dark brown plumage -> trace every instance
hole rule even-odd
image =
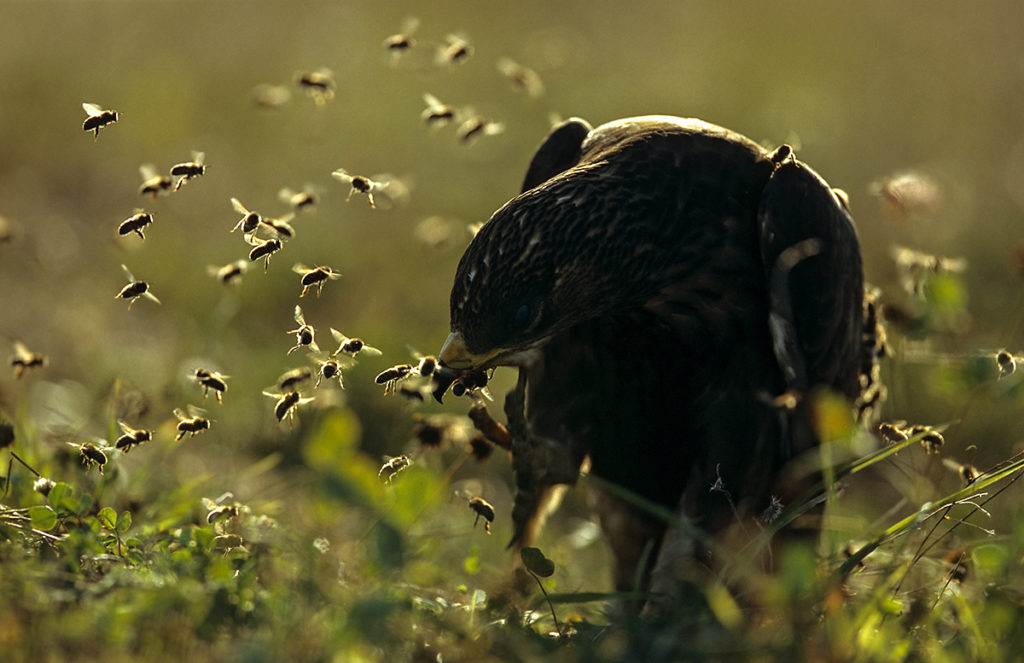
[[[451,334],[441,352],[442,372],[460,374],[500,365],[519,366],[519,383],[506,399],[517,487],[513,543],[529,546],[559,485],[574,483],[586,457],[594,474],[685,515],[714,535],[766,512],[775,496],[786,503],[799,486],[782,478],[787,463],[816,444],[804,395],[820,384],[856,401],[861,391],[864,360],[862,266],[855,228],[842,200],[785,145],[771,154],[741,135],[698,120],[653,116],[618,120],[594,129],[578,118],[558,126],[539,148],[528,169],[521,194],[501,207],[479,231],[460,261],[451,295]],[[654,568],[665,533],[664,522],[621,500],[602,493],[597,500],[599,515],[616,558],[615,581],[619,589],[632,589],[639,564],[645,584]],[[776,397],[788,392],[796,396],[795,408],[779,407]]]

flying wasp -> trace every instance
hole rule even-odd
[[[294,418],[294,413],[298,406],[308,403],[315,399],[302,397],[298,391],[288,391],[282,394],[264,391],[263,395],[276,399],[274,410],[274,415],[279,422],[283,422],[286,417],[289,421],[289,426],[291,426]]]
[[[280,85],[275,85],[266,83],[262,83],[253,87],[250,94],[251,99],[256,106],[265,109],[276,109],[281,107],[287,103],[291,97],[291,92],[287,87]]]
[[[69,445],[78,449],[83,464],[89,467],[96,466],[102,476],[104,471],[104,467],[109,460],[104,450],[108,449],[106,440],[97,440],[98,444],[93,442],[73,443],[68,443]]]
[[[44,355],[30,351],[21,341],[14,341],[13,346],[14,354],[9,357],[9,364],[13,369],[13,374],[15,379],[19,379],[27,372],[33,369],[45,367],[48,362],[48,358]]]
[[[174,191],[178,191],[187,181],[200,176],[204,174],[206,169],[204,162],[205,154],[202,152],[193,151],[193,160],[176,164],[170,168],[170,174],[179,178],[174,187]]]
[[[433,373],[437,366],[437,358],[430,355],[420,357],[420,358],[416,368],[417,373],[422,377],[430,377]]]
[[[537,98],[543,93],[544,87],[539,75],[532,69],[516,62],[506,57],[501,57],[496,64],[500,73],[506,77],[516,90],[521,92],[532,98]]]
[[[431,127],[438,128],[445,126],[455,120],[459,116],[459,111],[453,106],[443,103],[436,97],[429,93],[423,93],[423,99],[426,104],[426,108],[422,111],[420,116],[424,123]]]
[[[375,377],[375,383],[381,385],[385,385],[385,395],[395,391],[397,383],[413,375],[416,367],[410,364],[399,364],[384,370]]]
[[[492,455],[495,445],[482,433],[478,433],[468,440],[471,455],[479,462],[484,462]]]
[[[255,212],[249,210],[236,198],[232,197],[230,201],[234,210],[243,216],[229,232],[234,232],[241,229],[243,236],[251,236],[257,229],[262,221],[261,215]]]
[[[437,59],[438,64],[453,66],[465,62],[474,53],[474,47],[463,37],[453,34],[448,34],[445,39],[445,43],[439,46],[438,50]]]
[[[159,173],[152,164],[143,164],[139,169],[143,181],[139,190],[140,195],[149,195],[154,199],[163,194],[169,193],[172,188],[174,183],[171,177],[159,174]]]
[[[1024,357],[1017,356],[1004,349],[998,351],[993,355],[999,372],[999,378],[1001,379],[1014,374],[1016,367],[1018,361],[1024,361]]]
[[[249,253],[248,257],[251,263],[264,258],[265,268],[265,274],[268,270],[270,260],[273,254],[280,250],[283,245],[281,240],[276,238],[263,240],[251,235],[246,237],[246,242],[254,247]]]
[[[290,188],[284,187],[278,192],[278,196],[281,201],[293,207],[294,211],[300,211],[315,206],[318,201],[318,197],[314,191],[308,187],[300,191],[294,191]]]
[[[961,463],[949,458],[944,458],[942,462],[947,468],[957,472],[965,486],[973,484],[981,474],[976,467],[969,463]]]
[[[379,181],[363,176],[349,174],[345,169],[340,168],[332,172],[333,177],[350,185],[350,189],[347,197],[346,202],[350,200],[353,194],[357,193],[366,195],[371,208],[376,208],[376,204],[374,198],[374,193],[380,193],[392,183],[385,181]]]
[[[296,84],[310,96],[317,107],[323,106],[326,102],[334,97],[335,84],[332,72],[328,69],[323,68],[310,72],[300,72],[296,73],[295,78]]]
[[[465,120],[457,129],[457,134],[462,142],[467,145],[473,143],[478,137],[494,135],[502,133],[505,129],[504,124],[479,115],[473,115]]]
[[[313,389],[317,389],[323,379],[331,380],[336,378],[339,386],[343,390],[345,387],[343,379],[342,368],[340,364],[337,360],[329,358],[325,360],[316,360],[318,371],[318,376]]]
[[[150,290],[148,282],[137,280],[132,274],[126,266],[122,264],[122,268],[129,282],[115,297],[115,299],[119,298],[129,300],[129,311],[137,298],[145,296],[160,305],[160,301]]]
[[[279,240],[292,239],[295,235],[295,228],[289,223],[295,217],[295,213],[289,213],[284,216],[279,218],[269,217],[264,217],[260,220],[262,225],[274,233],[275,237]]]
[[[295,391],[299,385],[311,379],[312,375],[311,369],[304,367],[299,367],[286,372],[279,377],[276,383],[278,389]]]
[[[193,437],[200,432],[211,429],[211,421],[202,415],[206,413],[200,408],[190,405],[188,405],[188,414],[180,408],[174,408],[173,413],[179,421],[177,428],[178,434],[175,439],[179,441],[187,434]]]
[[[899,424],[888,422],[881,422],[877,428],[882,439],[887,445],[896,444],[907,440],[909,437],[905,429],[902,427],[906,422]]]
[[[152,432],[144,429],[135,429],[129,426],[123,421],[118,420],[118,424],[122,431],[122,435],[115,440],[114,447],[123,453],[128,453],[137,446],[143,443],[151,441],[152,437]]]
[[[341,273],[334,270],[328,266],[319,266],[311,268],[301,263],[297,263],[292,268],[293,272],[301,275],[300,280],[302,287],[300,298],[305,296],[309,289],[313,287],[317,287],[317,296],[319,297],[325,283],[329,280],[340,278]]]
[[[361,338],[351,338],[347,337],[338,330],[331,328],[330,330],[332,335],[339,343],[339,347],[331,356],[333,357],[343,353],[352,356],[354,359],[360,352],[364,352],[369,355],[374,356],[379,356],[383,353],[378,349],[365,343]]]
[[[407,17],[402,24],[401,32],[386,37],[383,42],[383,46],[388,50],[391,55],[391,65],[396,66],[402,55],[406,53],[414,47],[417,41],[412,36],[419,25],[419,19],[414,17]]]
[[[98,134],[100,129],[110,124],[117,122],[120,114],[116,111],[106,110],[95,104],[89,103],[83,103],[82,106],[88,116],[83,123],[83,130],[87,132],[94,131],[94,140],[98,140]]]
[[[223,520],[233,518],[239,515],[239,505],[221,505],[208,498],[203,497],[202,501],[204,505],[208,510],[206,520],[208,524],[214,525]]]
[[[212,265],[207,267],[207,273],[216,278],[224,285],[228,285],[239,282],[241,277],[248,268],[248,262],[244,260],[238,260],[220,267]]]
[[[202,505],[207,509],[206,520],[208,524],[215,525],[225,520],[237,517],[243,506],[237,503],[229,504],[222,504],[223,501],[232,497],[231,493],[227,493],[215,501],[205,497],[201,498]]]
[[[306,323],[303,313],[300,306],[296,304],[294,312],[294,319],[299,326],[295,329],[286,331],[286,333],[294,333],[296,336],[296,345],[289,350],[287,354],[290,354],[301,347],[306,346],[315,351],[320,351],[315,341],[315,330],[313,326]]]
[[[474,511],[476,515],[474,522],[474,529],[482,516],[484,519],[484,529],[487,534],[491,534],[490,525],[494,520],[495,516],[494,506],[480,497],[471,497],[468,501],[470,509]]]
[[[214,391],[217,402],[221,403],[223,394],[227,389],[227,385],[226,381],[229,376],[223,375],[215,371],[211,371],[201,368],[197,368],[194,373],[193,378],[204,389],[204,401],[210,390]]]
[[[119,224],[118,231],[118,235],[123,236],[133,232],[139,235],[142,240],[146,238],[142,229],[154,222],[153,215],[139,209],[134,215],[126,219]]]
[[[920,213],[931,213],[938,209],[942,198],[942,191],[938,182],[931,177],[919,172],[904,172],[887,177],[872,183],[868,191],[879,198],[884,209],[892,216],[903,218]]]
[[[378,472],[378,476],[386,485],[390,485],[394,477],[399,473],[404,470],[412,464],[412,460],[407,455],[399,455],[399,456],[388,458]]]

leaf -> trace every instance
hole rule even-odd
[[[121,533],[125,532],[131,527],[132,521],[132,517],[130,512],[126,510],[118,516],[116,524],[116,530]]]
[[[97,518],[102,527],[109,530],[115,530],[116,528],[117,515],[114,509],[110,507],[104,507],[97,513]]]
[[[552,575],[555,569],[554,563],[544,555],[540,549],[532,547],[524,547],[520,552],[524,566],[533,574],[540,577],[548,577]]]
[[[58,511],[72,511],[76,508],[77,504],[73,497],[73,489],[69,484],[62,482],[57,482],[51,489],[48,498],[49,505],[54,509]]]
[[[54,528],[57,522],[57,514],[50,506],[34,506],[29,509],[29,514],[31,521],[32,527],[37,530],[44,531],[48,531]]]

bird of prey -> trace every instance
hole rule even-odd
[[[854,404],[877,375],[864,338],[865,298],[859,242],[844,197],[783,146],[771,152],[735,132],[695,119],[645,115],[593,127],[575,118],[556,127],[533,155],[520,194],[498,209],[477,233],[459,262],[450,299],[450,333],[439,355],[441,370],[458,376],[505,365],[519,367],[519,382],[505,399],[517,493],[513,510],[514,545],[530,545],[557,494],[576,480],[586,461],[593,475],[683,515],[714,537],[747,526],[774,504],[794,499],[798,482],[786,479],[789,462],[817,446],[807,400],[819,387],[842,395]],[[615,558],[614,581],[620,591],[648,585],[666,547],[666,523],[631,501],[602,492],[595,507]]]

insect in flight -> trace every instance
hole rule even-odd
[[[453,66],[465,62],[474,53],[474,47],[464,38],[458,35],[450,34],[446,36],[445,43],[439,46],[438,51],[437,60],[438,64]]]
[[[415,374],[416,367],[410,364],[399,364],[386,369],[375,377],[375,383],[381,385],[385,385],[385,395],[394,391],[398,382],[406,379]]]
[[[207,273],[212,276],[218,279],[222,284],[227,285],[240,282],[240,278],[248,268],[248,262],[244,260],[239,260],[219,267],[213,265],[207,266]]]
[[[494,448],[494,444],[489,441],[483,433],[480,433],[470,438],[468,442],[472,456],[479,462],[484,462],[492,455]]]
[[[251,263],[264,258],[265,266],[265,274],[268,270],[270,260],[273,254],[280,250],[283,245],[280,239],[276,238],[263,240],[251,235],[246,237],[246,242],[254,247],[250,252],[248,256]]]
[[[944,458],[942,462],[947,468],[957,472],[965,486],[972,484],[977,480],[981,473],[976,467],[969,463],[960,463],[950,458]]]
[[[149,195],[154,199],[163,194],[169,193],[172,188],[174,183],[172,178],[168,176],[160,174],[152,164],[143,164],[139,169],[143,181],[139,190],[140,195]]]
[[[211,421],[204,416],[205,412],[200,408],[190,405],[189,404],[187,413],[180,408],[174,409],[173,413],[178,420],[177,428],[178,434],[175,439],[179,442],[187,433],[192,437],[201,432],[210,429]]]
[[[461,141],[467,145],[473,143],[478,137],[483,136],[497,135],[504,131],[504,124],[479,115],[473,115],[464,121],[457,129],[457,133]]]
[[[274,414],[278,422],[282,422],[287,418],[291,427],[294,417],[294,413],[297,407],[313,401],[314,399],[310,397],[302,397],[298,391],[288,391],[282,394],[264,391],[263,395],[276,399],[274,410]]]
[[[290,354],[301,347],[306,346],[315,351],[320,351],[315,341],[315,330],[313,326],[306,323],[301,307],[296,304],[294,312],[294,319],[299,326],[295,329],[286,331],[290,334],[293,333],[296,335],[296,345],[289,350],[287,354]]]
[[[938,209],[942,198],[942,191],[938,182],[926,174],[918,172],[904,172],[884,178],[871,184],[868,191],[879,198],[885,211],[896,218],[905,218],[920,213],[932,213]]]
[[[137,446],[152,439],[152,432],[144,429],[134,429],[124,422],[119,420],[118,423],[122,431],[122,435],[117,438],[114,444],[115,448],[123,453],[128,453]]]
[[[498,59],[497,66],[499,72],[505,76],[516,89],[531,98],[538,98],[543,92],[544,87],[539,75],[532,69],[516,62],[506,57]]]
[[[254,104],[259,107],[265,109],[276,109],[281,107],[287,103],[291,97],[291,92],[286,86],[263,83],[253,87],[251,91],[251,98]]]
[[[440,128],[456,120],[460,112],[453,106],[443,103],[436,97],[429,93],[424,93],[423,98],[426,104],[426,108],[422,111],[420,116],[424,123],[433,128]]]
[[[232,497],[231,493],[226,493],[215,501],[205,497],[201,499],[202,504],[207,510],[206,520],[208,524],[217,525],[226,520],[237,517],[243,506],[237,503],[229,504],[221,504],[227,499]]]
[[[30,351],[22,342],[16,340],[13,343],[14,354],[10,356],[9,363],[13,370],[13,374],[16,379],[20,379],[25,373],[33,369],[45,367],[48,362],[48,358],[44,355]]]
[[[255,212],[249,210],[236,198],[232,197],[230,201],[234,210],[243,216],[229,232],[234,232],[237,230],[241,230],[244,236],[252,235],[257,229],[262,221],[261,215]]]
[[[295,217],[295,213],[290,213],[278,218],[268,217],[261,217],[261,224],[274,233],[275,237],[280,240],[290,239],[295,236],[295,231],[289,222]]]
[[[160,305],[160,301],[150,290],[148,282],[137,280],[129,270],[126,265],[122,264],[121,266],[129,282],[116,296],[114,297],[129,300],[129,310],[139,297],[145,296]]]
[[[322,68],[317,70],[309,72],[298,72],[295,76],[296,84],[310,96],[317,107],[322,106],[334,96],[335,85],[332,72],[328,69]]]
[[[378,472],[378,476],[386,485],[390,485],[394,477],[399,473],[404,470],[412,464],[412,460],[407,455],[399,455],[399,456],[388,458]]]
[[[279,190],[278,196],[281,201],[290,205],[296,211],[301,211],[305,209],[311,208],[317,204],[318,200],[317,194],[309,186],[300,191],[295,191],[289,188],[285,187]]]
[[[402,56],[410,51],[416,44],[416,40],[413,36],[419,25],[419,19],[414,17],[408,17],[403,20],[400,32],[390,35],[384,39],[383,45],[390,55],[391,65],[393,67],[397,66]]]
[[[331,356],[336,356],[343,353],[352,356],[354,359],[360,352],[364,352],[369,355],[374,356],[379,356],[383,353],[378,349],[365,343],[361,338],[349,338],[336,329],[332,328],[330,330],[332,335],[339,343],[339,347]]]
[[[187,181],[200,176],[204,174],[207,166],[204,163],[205,154],[202,152],[193,151],[193,157],[192,161],[178,163],[171,167],[170,174],[179,178],[174,187],[174,191],[178,191]]]
[[[101,476],[104,472],[104,468],[108,460],[105,450],[109,449],[106,440],[96,440],[96,442],[70,443],[67,444],[78,449],[83,464],[88,467],[95,466],[97,467]]]
[[[366,195],[371,208],[376,208],[376,204],[374,198],[374,193],[382,193],[391,183],[388,181],[377,181],[368,177],[350,174],[344,169],[340,168],[332,172],[332,176],[341,181],[349,184],[350,188],[346,201],[350,200],[353,194],[357,193]]]
[[[145,240],[143,229],[154,221],[153,216],[149,213],[142,210],[138,210],[135,214],[120,223],[118,229],[118,235],[123,236],[133,232],[139,235],[142,240]]]
[[[299,385],[311,379],[312,375],[311,369],[304,367],[299,367],[286,372],[279,377],[276,384],[279,389],[295,391]]]
[[[1004,349],[995,353],[994,357],[999,373],[999,379],[1007,377],[1015,373],[1017,362],[1024,361],[1024,357],[1017,356]]]
[[[476,515],[474,522],[474,529],[479,521],[480,517],[484,517],[484,529],[487,534],[491,534],[490,525],[494,520],[495,516],[494,507],[487,501],[480,497],[471,497],[468,501],[470,509],[474,511]]]
[[[317,389],[323,379],[329,380],[336,379],[341,390],[345,388],[343,377],[341,364],[336,360],[331,358],[325,359],[315,358],[315,362],[317,366],[318,377],[313,389]]]
[[[98,140],[98,134],[100,129],[118,121],[120,114],[116,111],[104,109],[96,104],[88,103],[83,103],[82,106],[88,116],[83,123],[83,130],[87,132],[94,131],[94,140]]]
[[[194,373],[193,378],[204,389],[204,401],[210,390],[213,390],[218,403],[222,403],[222,395],[227,389],[227,385],[226,380],[230,377],[219,373],[202,368],[197,368]]]
[[[293,272],[300,274],[300,283],[302,287],[300,298],[305,296],[309,289],[313,287],[317,287],[317,296],[319,297],[325,283],[329,280],[340,278],[341,274],[328,266],[319,266],[311,268],[301,263],[297,263],[292,267]]]

